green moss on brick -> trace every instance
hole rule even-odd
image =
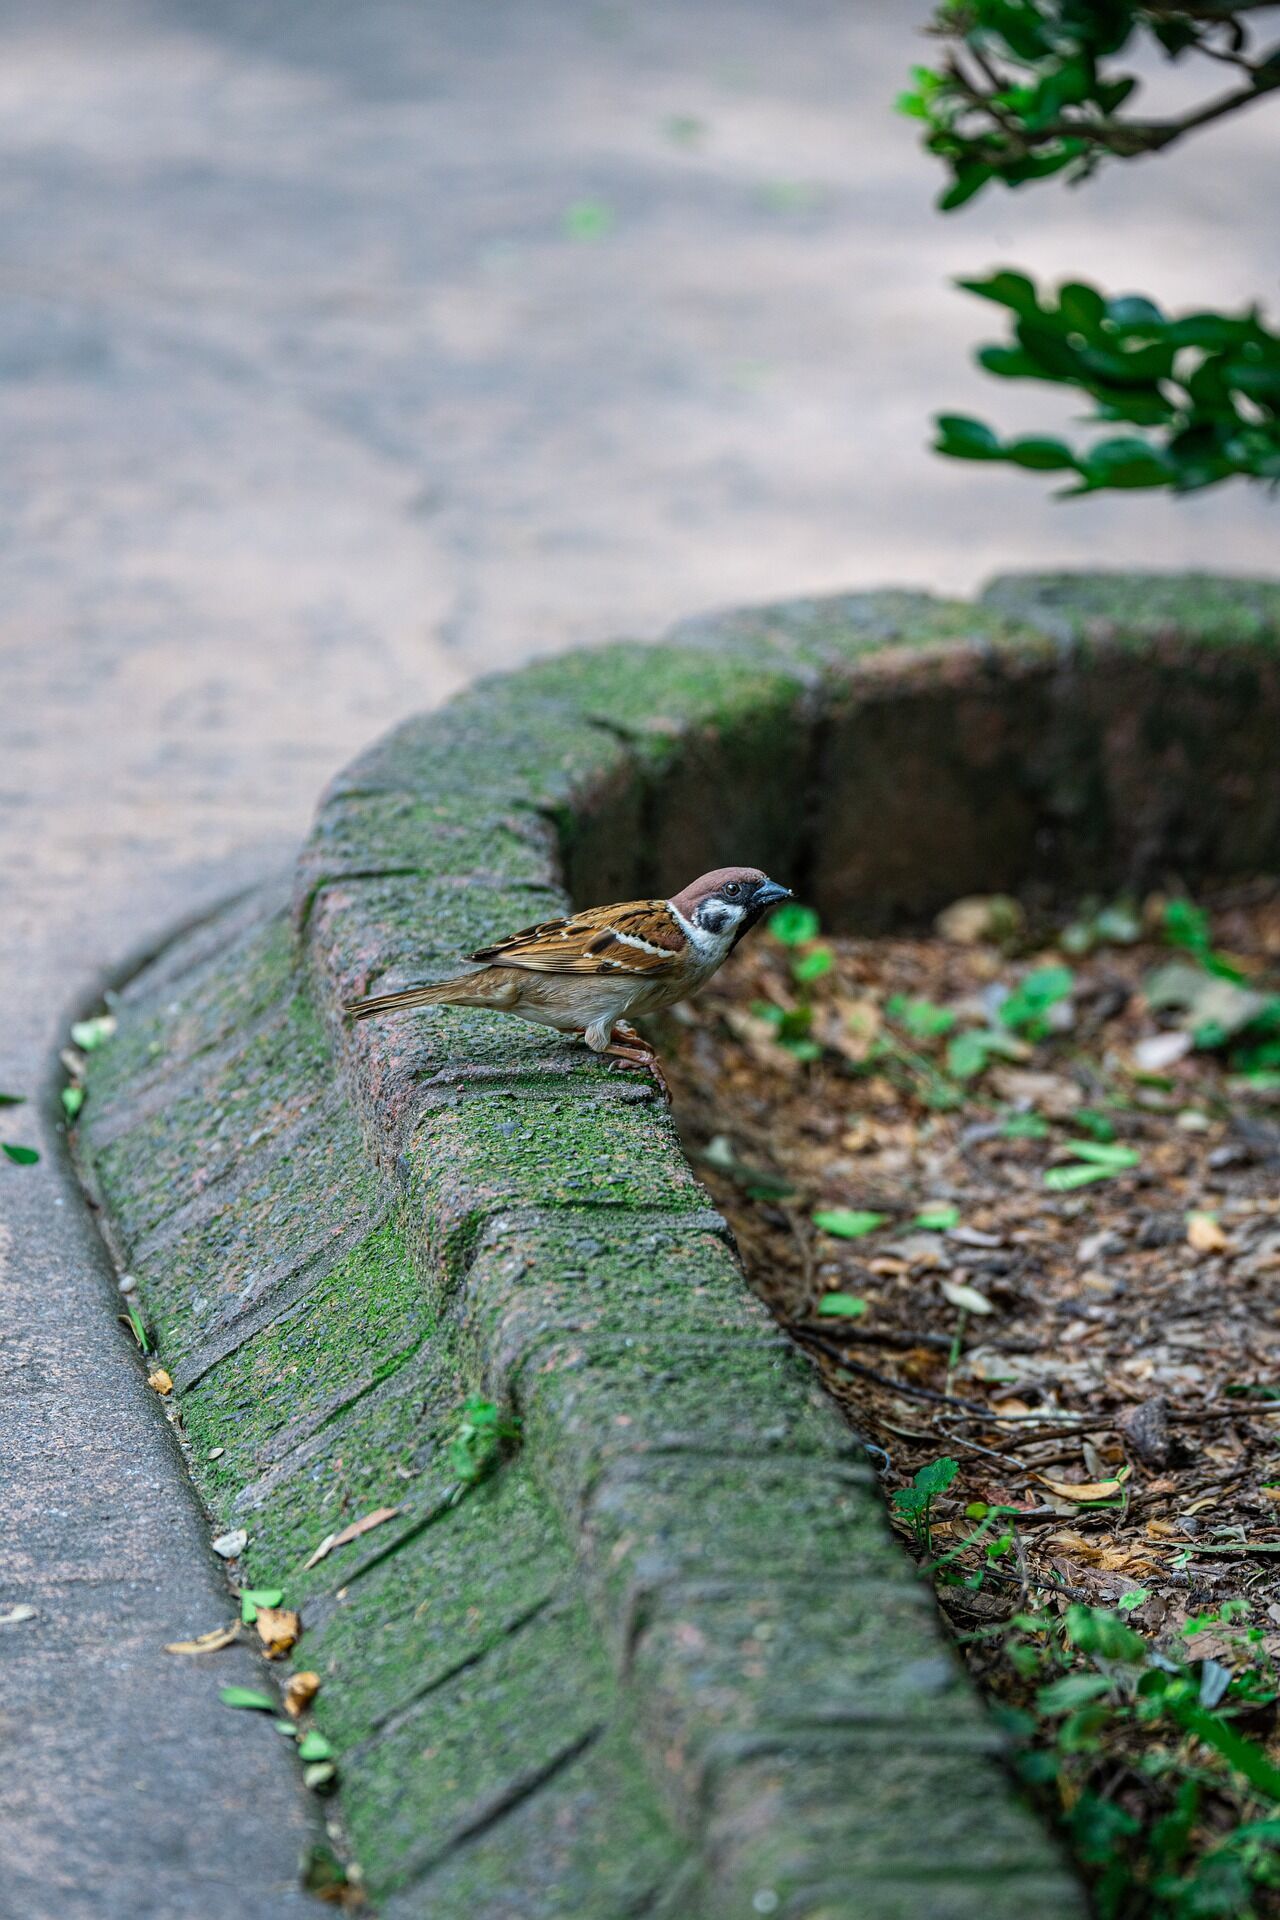
[[[338,1567],[326,1576],[329,1592],[341,1595],[322,1611],[306,1642],[307,1654],[326,1678],[326,1698],[319,1712],[325,1729],[345,1750],[373,1737],[377,1729],[429,1694],[460,1666],[480,1660],[540,1611],[575,1588],[575,1573],[565,1539],[527,1468],[516,1458],[361,1578],[353,1580]],[[378,1544],[370,1534],[365,1549]]]
[[[119,1216],[125,1252],[139,1278],[139,1300],[171,1371],[175,1373],[211,1342],[218,1342],[233,1318],[267,1308],[270,1319],[287,1310],[341,1258],[364,1224],[371,1230],[385,1215],[390,1201],[349,1111],[332,1104],[266,1150],[253,1154],[152,1231],[123,1206]],[[108,1205],[118,1206],[121,1189],[107,1177],[102,1183]]]
[[[159,984],[154,992],[148,991],[146,972],[135,980],[119,1009],[116,1036],[89,1059],[92,1103],[101,1106],[119,1097],[128,1100],[159,1074],[168,1078],[176,1067],[224,1045],[272,1014],[292,993],[297,960],[296,946],[287,915],[281,910],[262,923],[253,925],[225,952],[197,966],[194,972]],[[91,1124],[93,1108],[86,1109],[86,1124]]]
[[[487,1218],[519,1207],[584,1207],[697,1211],[706,1202],[679,1150],[673,1126],[663,1109],[614,1097],[606,1087],[593,1099],[552,1087],[526,1099],[516,1091],[470,1091],[456,1106],[428,1112],[404,1155],[403,1172],[412,1207],[424,1224],[426,1256],[441,1285],[456,1285]]]
[[[985,591],[984,600],[989,607],[1048,629],[1052,633],[1079,639],[1106,634],[1132,645],[1146,645],[1174,634],[1207,646],[1280,642],[1280,581],[1173,572],[1115,574],[1011,574],[996,579]]]
[[[533,1795],[503,1820],[499,1845],[478,1838],[455,1846],[441,1862],[404,1893],[384,1902],[384,1920],[437,1920],[441,1914],[519,1916],[519,1920],[619,1920],[626,1916],[652,1916],[652,1920],[703,1920],[705,1892],[701,1876],[660,1810],[651,1784],[639,1763],[633,1730],[618,1716],[604,1734],[557,1775],[555,1796]]]
[[[615,1686],[580,1602],[569,1599],[548,1609],[497,1645],[487,1658],[441,1682],[418,1708],[391,1722],[359,1751],[359,1786],[346,1797],[347,1818],[375,1894],[391,1890],[444,1857],[496,1801],[604,1731],[615,1709]]]
[[[282,1438],[299,1444],[342,1417],[354,1400],[410,1364],[432,1332],[435,1318],[407,1252],[399,1224],[391,1220],[354,1248],[295,1307],[225,1358],[200,1379],[183,1400],[187,1432],[199,1440],[203,1459],[213,1446],[225,1449],[220,1460],[198,1468],[209,1498],[245,1486],[267,1470],[281,1454]]]
[[[199,1060],[167,1097],[143,1104],[136,1121],[96,1154],[98,1176],[118,1207],[127,1210],[135,1232],[145,1233],[235,1167],[253,1151],[299,1124],[324,1096],[329,1058],[319,1020],[310,1002],[295,992],[280,1006],[277,1018],[248,1030],[243,1046],[220,1050],[216,1062],[201,1072]]]

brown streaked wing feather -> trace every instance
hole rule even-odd
[[[679,958],[687,941],[664,900],[646,900],[596,908],[562,919],[541,923],[470,955],[475,960],[545,972],[587,974],[618,972],[649,977],[669,970]]]

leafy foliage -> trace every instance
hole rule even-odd
[[[961,281],[965,289],[1010,310],[1012,339],[980,349],[976,358],[987,371],[1000,378],[1036,380],[1071,387],[1093,402],[1093,424],[1129,428],[1078,447],[1042,434],[1003,440],[986,424],[961,415],[938,416],[936,450],[955,458],[1001,462],[1032,470],[1070,474],[1066,494],[1158,488],[1191,493],[1237,476],[1272,482],[1280,480],[1280,336],[1265,327],[1256,314],[1191,313],[1171,318],[1142,296],[1109,297],[1080,281],[1043,295],[1024,274],[1005,270],[983,279]]]
[[[911,87],[898,100],[899,111],[923,122],[925,147],[948,165],[953,179],[939,201],[945,211],[959,206],[996,181],[1013,188],[1060,173],[1078,179],[1092,172],[1105,156],[1128,157],[1165,149],[1186,134],[1259,98],[1280,84],[1280,47],[1255,56],[1242,15],[1255,7],[1136,3],[1131,0],[949,0],[937,9],[933,31],[950,44],[947,56],[938,69],[914,67]],[[1240,78],[1233,87],[1174,119],[1152,120],[1124,115],[1141,88],[1136,74],[1106,64],[1127,50],[1141,58],[1152,41],[1172,60],[1189,53],[1230,66]]]
[[[1274,9],[1253,0],[1234,5],[1150,0],[948,0],[937,9],[932,29],[948,49],[937,67],[918,67],[898,109],[923,123],[925,147],[943,162],[952,177],[939,202],[944,211],[958,208],[995,181],[1014,189],[1054,175],[1079,181],[1105,160],[1150,154],[1280,88],[1280,46],[1258,50],[1245,16]],[[1109,297],[1081,280],[1042,297],[1027,276],[1010,270],[961,285],[1012,310],[1012,341],[982,349],[979,364],[998,377],[1043,380],[1074,388],[1091,399],[1095,424],[1128,428],[1080,448],[1048,434],[1003,439],[981,421],[950,413],[938,417],[936,449],[949,456],[1072,475],[1066,494],[1160,488],[1186,494],[1237,476],[1270,483],[1280,480],[1280,340],[1256,315],[1201,311],[1170,318],[1142,294]],[[1215,89],[1204,102],[1171,119],[1144,119],[1131,111],[1141,87],[1136,72],[1114,65],[1122,53],[1137,60],[1157,49],[1172,61],[1188,56],[1215,73]],[[1224,66],[1233,77],[1225,89],[1216,83]]]
[[[1073,1602],[1061,1613],[1021,1613],[996,1631],[1028,1705],[1004,1707],[1000,1717],[1019,1745],[1016,1767],[1030,1786],[1056,1794],[1076,1856],[1091,1870],[1097,1911],[1106,1920],[1143,1912],[1167,1920],[1240,1920],[1275,1909],[1258,1901],[1280,1885],[1280,1771],[1237,1723],[1274,1710],[1277,1676],[1261,1646],[1262,1632],[1237,1623],[1249,1604],[1240,1600],[1185,1624],[1182,1645],[1155,1644],[1129,1626],[1122,1613]],[[1229,1665],[1195,1657],[1195,1635],[1208,1627],[1229,1629],[1236,1648]],[[1224,1827],[1224,1817],[1238,1809],[1236,1825]]]

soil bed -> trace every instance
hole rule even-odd
[[[741,952],[669,1034],[665,1055],[687,1146],[734,1226],[754,1288],[807,1351],[881,1468],[895,1522],[932,1580],[967,1660],[1012,1735],[1018,1773],[1063,1829],[1105,1915],[1280,1914],[1280,1752],[1275,1705],[1280,1633],[1280,1348],[1280,885],[1261,880],[1194,905],[1176,897],[1088,910],[1065,926],[998,899],[956,903],[929,937],[825,939],[805,911],[792,908]]]

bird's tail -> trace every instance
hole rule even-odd
[[[428,1006],[454,1004],[498,1008],[507,1007],[516,996],[516,991],[509,977],[503,978],[501,969],[485,969],[479,972],[429,986],[414,987],[367,997],[347,1004],[344,1011],[351,1019],[359,1021],[379,1014]]]

